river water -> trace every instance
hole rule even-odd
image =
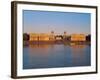
[[[45,45],[41,44],[43,45],[34,45],[24,46],[23,51],[23,69],[34,69],[38,68],[36,69],[41,68],[50,68],[65,67],[70,67],[85,66],[90,66],[91,64],[91,46],[89,45],[72,45],[74,46],[68,45],[59,44],[57,45]]]

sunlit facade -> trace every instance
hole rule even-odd
[[[49,34],[43,33],[40,34],[36,33],[30,33],[29,36],[29,41],[47,41],[60,40],[67,38],[67,36],[65,32],[63,36],[62,34],[62,37],[59,37],[58,35],[58,37],[54,35],[54,33]],[[82,34],[72,34],[70,37],[70,41],[86,41],[86,35]]]
[[[71,41],[86,41],[86,36],[83,34],[72,34],[71,37]]]
[[[49,41],[49,35],[47,34],[41,33],[43,34],[39,34],[39,41]]]
[[[31,33],[29,34],[30,38],[29,40],[32,41],[48,41],[50,36],[49,34],[45,34],[43,33],[39,34],[33,33]]]
[[[39,35],[34,33],[30,33],[29,36],[29,41],[38,41],[38,37]]]

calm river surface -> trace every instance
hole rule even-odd
[[[72,46],[60,44],[58,45],[33,45],[27,46],[23,48],[23,69],[27,69],[42,68],[49,68],[64,67],[68,67],[83,66],[88,66],[92,64],[90,64],[91,62],[91,57],[89,56],[91,56],[90,52],[91,54],[90,50],[91,52],[91,47],[88,45],[74,45]]]

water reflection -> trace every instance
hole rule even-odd
[[[72,59],[73,61],[72,61],[75,66],[77,64],[77,65],[81,65],[82,66],[82,65],[87,65],[90,64],[90,49],[89,48],[91,47],[87,45],[75,45],[75,46],[71,46],[72,56],[74,58]],[[80,64],[78,64],[79,62]],[[81,62],[83,62],[81,63]]]
[[[90,46],[86,45],[65,45],[61,44],[57,45],[49,45],[51,44],[47,45],[42,44],[40,45],[30,45],[23,48],[23,55],[24,53],[23,60],[23,69],[27,69],[42,68],[47,68],[62,67],[68,67],[83,66],[89,66],[91,61],[90,60]]]

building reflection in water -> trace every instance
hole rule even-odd
[[[88,48],[90,47],[89,45],[71,45],[72,61],[73,64],[77,64],[80,63],[79,65],[81,65],[81,66],[84,65],[84,64],[87,65],[87,64],[90,64],[90,50],[88,50]],[[83,62],[81,63],[81,62]],[[87,48],[87,49],[86,49]]]
[[[44,48],[45,49],[50,47],[52,45],[44,44],[40,44],[42,45],[38,44],[39,45],[35,44],[37,45],[33,44],[35,45],[30,44],[29,47],[32,48]]]
[[[34,45],[31,44],[31,45],[24,47],[23,50],[24,55],[23,60],[24,61],[23,64],[23,68],[26,69],[40,68],[59,67],[67,67],[82,66],[89,66],[91,61],[89,60],[91,59],[90,56],[90,50],[91,52],[90,46],[86,45],[69,45],[57,44],[59,45],[51,44],[53,45],[48,44]]]
[[[42,63],[45,63],[46,66],[47,61],[49,59],[49,57],[51,54],[50,53],[51,50],[53,50],[53,48],[54,46],[49,44],[38,44],[38,45],[32,45],[32,44],[28,46],[30,48],[28,49],[29,60],[30,64],[33,64],[34,63],[36,64],[39,65],[39,64],[41,65]],[[37,63],[36,63],[37,62]],[[44,64],[43,64],[44,65]]]

